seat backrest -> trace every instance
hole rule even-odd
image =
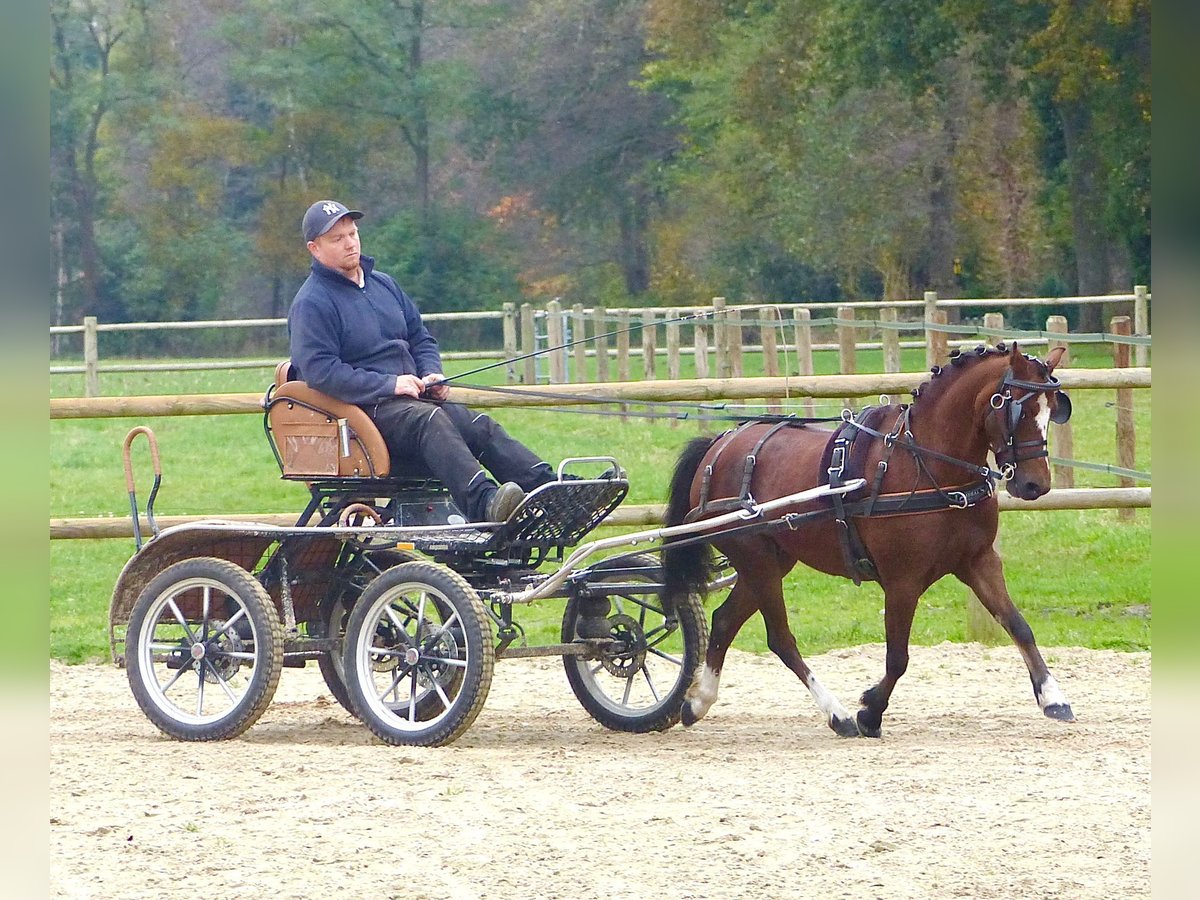
[[[390,455],[386,444],[376,425],[361,407],[338,400],[291,378],[291,362],[286,360],[276,367],[276,385],[267,402],[267,419],[270,434],[280,458],[285,478],[355,477],[372,478],[387,477],[391,471]]]

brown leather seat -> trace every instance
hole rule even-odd
[[[360,407],[337,400],[310,387],[302,381],[293,380],[290,360],[284,360],[275,368],[275,384],[265,401],[269,434],[281,462],[284,477],[310,479],[325,477],[383,478],[391,474],[390,454],[383,438],[375,424]]]

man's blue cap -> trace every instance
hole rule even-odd
[[[356,220],[363,217],[363,213],[359,211],[350,209],[340,202],[331,200],[322,200],[312,204],[305,213],[302,226],[303,235],[306,243],[324,234],[338,221],[347,215]]]

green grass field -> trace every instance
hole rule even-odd
[[[129,419],[57,420],[50,422],[50,518],[130,515],[121,459],[122,439],[136,423],[154,428],[162,455],[163,483],[155,507],[156,514],[298,513],[308,496],[302,486],[281,481],[258,415],[166,417],[144,422]],[[1132,522],[1120,521],[1115,510],[1004,513],[998,543],[1005,558],[1010,592],[1043,646],[1067,645],[1128,650],[1150,649],[1150,510],[1138,510]],[[667,422],[507,408],[496,415],[510,431],[548,459],[601,454],[615,455],[631,474],[630,504],[663,503],[670,471],[685,442],[702,431],[696,422]],[[107,660],[107,612],[113,584],[133,549],[132,539],[51,541],[50,656],[70,662]],[[882,640],[882,591],[799,569],[785,583],[792,625],[804,654]],[[261,392],[270,376],[265,370],[228,372],[104,374],[102,384],[105,396]],[[1073,391],[1075,459],[1098,463],[1115,463],[1113,391]],[[966,640],[968,591],[952,578],[936,584],[922,600],[913,629],[914,644]],[[533,640],[553,641],[562,614],[561,601],[546,601],[517,614]],[[1134,391],[1138,470],[1150,471],[1150,391]],[[133,452],[140,501],[144,503],[151,481],[149,455],[140,439]],[[735,646],[751,652],[766,652],[761,620],[756,616],[742,631]],[[1073,367],[1110,365],[1104,347],[1073,346]],[[51,396],[81,396],[82,376],[53,376]],[[1077,469],[1077,487],[1114,487],[1114,477]],[[859,371],[882,371],[877,354],[859,353]],[[834,371],[836,354],[817,354],[819,372]],[[905,356],[905,371],[923,369],[920,352]],[[471,381],[497,380],[497,369]],[[817,411],[834,414],[833,404]]]

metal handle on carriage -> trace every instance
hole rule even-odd
[[[161,482],[162,472],[159,451],[156,438],[152,430],[147,426],[135,426],[125,437],[123,447],[123,462],[125,479],[130,503],[136,550],[140,550],[143,544],[131,458],[131,446],[134,439],[140,434],[144,434],[149,444],[154,475],[154,482],[148,499],[146,513],[153,534],[157,536],[158,530],[153,513],[153,504]]]
[[[742,509],[711,518],[677,526],[667,526],[593,541],[578,547],[571,553],[556,572],[543,581],[522,591],[510,594],[504,599],[511,603],[526,603],[552,595],[578,567],[581,560],[601,551],[719,530],[727,525],[752,519],[781,508],[838,494],[843,494],[862,489],[866,484],[866,479],[856,478],[836,487],[824,485],[761,503],[750,509]]]

